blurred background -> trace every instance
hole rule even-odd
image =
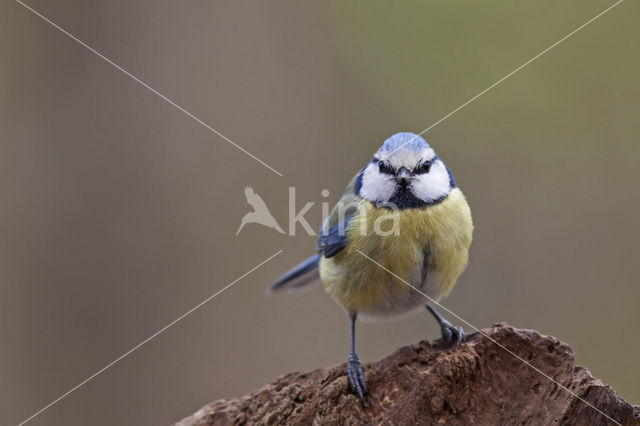
[[[57,1],[31,0],[27,3],[284,174],[280,178],[12,0],[0,5],[0,424],[17,424],[280,249],[283,253],[31,421],[33,425],[170,424],[215,399],[241,395],[289,371],[315,369],[347,360],[347,317],[319,286],[296,295],[266,296],[263,289],[276,277],[314,251],[315,239],[299,228],[295,238],[252,224],[235,237],[241,218],[249,209],[242,189],[249,184],[263,197],[282,226],[287,227],[288,186],[296,186],[298,206],[315,201],[306,219],[316,228],[321,223],[321,189],[328,189],[333,205],[349,180],[388,136],[399,131],[420,131],[611,5],[613,1],[459,2],[408,2],[401,7],[385,1],[292,3],[288,2]],[[555,335],[575,348],[577,361],[633,403],[640,403],[638,251],[640,195],[639,143],[640,59],[637,54],[639,2],[625,2],[424,135],[450,167],[471,205],[476,226],[469,267],[444,305],[480,328],[501,321]],[[358,347],[364,362],[376,361],[404,345],[440,336],[435,322],[424,312],[397,322],[359,324]]]

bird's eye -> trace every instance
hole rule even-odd
[[[380,172],[387,174],[393,174],[394,172],[393,168],[387,163],[383,162],[385,161],[380,161],[379,163],[378,161],[378,165]]]
[[[416,174],[422,174],[430,172],[431,162],[425,162],[417,166],[414,172]]]

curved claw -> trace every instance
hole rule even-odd
[[[441,333],[443,341],[448,344],[451,342],[452,337],[453,333],[452,333],[451,329],[443,325],[441,328]]]
[[[464,337],[464,332],[461,326],[454,326],[448,322],[442,322],[441,327],[442,339],[448,344],[453,343],[451,342],[455,340],[456,346],[460,346],[461,343]]]
[[[464,337],[464,332],[462,327],[460,326],[456,326],[455,328],[456,332],[453,334],[456,334],[457,338],[457,343],[456,341],[457,346],[460,346]]]
[[[352,391],[358,394],[358,395],[366,406],[366,403],[364,395],[368,393],[368,390],[365,381],[360,359],[356,353],[351,353],[348,360],[347,367],[347,372],[349,384]]]

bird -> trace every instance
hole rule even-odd
[[[247,186],[245,189],[245,196],[248,204],[252,206],[254,210],[244,215],[241,221],[241,223],[236,233],[236,237],[247,223],[257,223],[276,230],[281,233],[285,233],[270,212],[263,199],[255,192],[251,186]]]
[[[350,389],[366,404],[367,387],[360,359],[355,348],[355,319],[385,319],[401,316],[425,307],[438,322],[444,343],[460,345],[464,336],[463,327],[451,325],[425,298],[438,302],[448,295],[467,265],[473,230],[473,224],[470,207],[449,169],[424,138],[413,133],[401,132],[386,139],[370,161],[356,173],[347,186],[345,193],[322,224],[317,241],[317,252],[283,275],[267,288],[268,293],[305,289],[320,279],[327,293],[347,312],[350,338],[347,374]]]

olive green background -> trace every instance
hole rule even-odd
[[[252,224],[235,236],[241,217],[249,210],[242,189],[249,184],[263,197],[282,226],[287,227],[288,186],[296,186],[298,202],[316,201],[307,218],[314,227],[320,226],[320,190],[330,189],[329,202],[334,203],[351,177],[387,137],[398,131],[421,131],[613,3],[606,1],[498,1],[318,2],[28,1],[30,5],[284,174],[280,178],[12,0],[0,3],[0,423],[15,425],[277,251],[283,253],[31,421],[33,425],[169,424],[218,398],[241,395],[287,371],[315,369],[347,360],[347,318],[318,285],[307,293],[267,297],[263,290],[274,278],[314,251],[315,239],[298,228],[295,238]],[[640,3],[628,0],[424,135],[451,169],[472,207],[476,228],[470,264],[444,305],[480,328],[501,321],[555,335],[575,348],[577,361],[634,403],[640,403],[638,249],[640,60],[638,53]],[[358,349],[365,362],[380,359],[403,345],[438,337],[437,325],[425,312],[391,323],[359,324]]]

